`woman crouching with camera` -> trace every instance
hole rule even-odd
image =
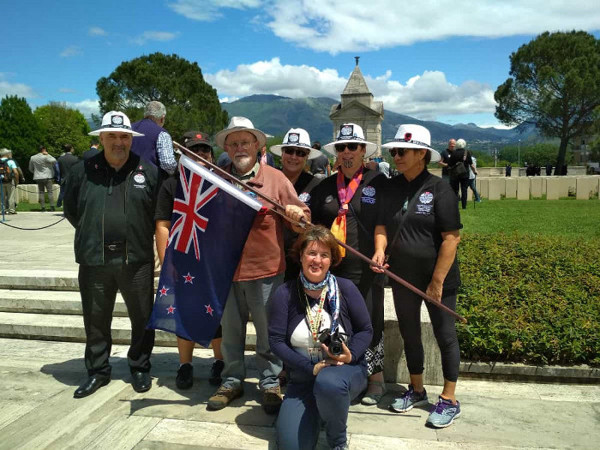
[[[277,289],[272,298],[269,309],[269,341],[272,352],[283,361],[288,371],[289,382],[276,424],[278,445],[282,449],[313,449],[316,445],[320,429],[320,419],[324,421],[329,447],[337,449],[347,448],[346,424],[350,403],[367,388],[367,367],[364,354],[372,338],[372,328],[365,302],[357,288],[351,281],[333,276],[328,269],[341,261],[338,243],[329,230],[322,226],[314,226],[300,236],[293,247],[293,251],[301,266],[300,277],[285,283]]]

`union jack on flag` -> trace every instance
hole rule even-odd
[[[199,232],[205,232],[208,224],[208,218],[200,214],[200,210],[215,197],[218,192],[218,186],[212,185],[206,190],[202,191],[206,179],[199,174],[191,171],[181,170],[180,176],[183,198],[174,198],[173,213],[177,213],[181,215],[172,225],[169,237],[168,244],[170,246],[174,239],[174,249],[183,253],[188,253],[193,242],[194,253],[197,260],[200,260]]]
[[[180,176],[174,199],[171,227],[153,310],[148,327],[165,330],[207,346],[213,338],[219,325],[229,290],[248,235],[261,204],[257,201],[184,155],[180,160]]]

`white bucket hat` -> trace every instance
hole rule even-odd
[[[363,130],[359,125],[352,123],[346,123],[341,125],[336,140],[325,145],[323,149],[333,156],[337,156],[335,149],[335,144],[350,143],[366,144],[366,150],[364,158],[368,158],[375,153],[377,149],[377,145],[365,140]]]
[[[128,133],[135,137],[136,136],[144,136],[144,135],[133,130],[132,131],[130,119],[123,112],[117,111],[109,111],[103,116],[101,128],[88,133],[89,135],[96,136],[103,132],[118,131],[116,132]]]
[[[312,148],[310,142],[310,137],[307,131],[301,128],[293,128],[288,131],[284,137],[282,144],[278,145],[272,145],[269,149],[272,153],[278,156],[282,156],[282,147],[292,147],[304,149],[309,151],[308,160],[316,158],[322,154],[319,150]]]
[[[252,133],[256,138],[261,149],[266,143],[266,135],[261,131],[255,128],[252,122],[247,117],[235,116],[231,118],[231,119],[227,128],[217,133],[215,137],[215,141],[217,146],[224,149],[225,141],[227,137],[230,133],[241,131],[246,131]]]
[[[381,146],[386,149],[395,148],[424,149],[431,151],[431,162],[437,162],[441,160],[441,156],[440,153],[431,147],[431,136],[429,130],[421,125],[411,124],[404,124],[399,126],[394,140],[386,143]]]

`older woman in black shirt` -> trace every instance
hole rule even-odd
[[[381,212],[385,226],[378,226],[376,230],[374,261],[380,265],[384,264],[386,248],[389,259],[390,270],[426,293],[434,299],[454,310],[456,306],[457,291],[460,281],[456,252],[460,237],[459,230],[461,226],[456,196],[449,185],[427,171],[426,167],[429,162],[437,162],[441,155],[430,147],[430,132],[420,125],[401,125],[394,141],[384,144],[394,159],[397,169],[401,174],[390,181],[384,193]],[[394,282],[392,286],[395,308],[404,345],[411,382],[407,392],[395,400],[390,409],[398,412],[406,412],[416,406],[429,404],[423,384],[424,354],[421,341],[420,314],[422,300],[417,294]],[[454,318],[430,303],[426,303],[437,342],[441,352],[444,378],[444,388],[435,407],[426,422],[435,427],[448,427],[460,414],[460,405],[454,396],[459,366],[459,347],[456,332]]]

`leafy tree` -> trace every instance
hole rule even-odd
[[[88,135],[90,128],[84,116],[77,110],[68,107],[63,103],[53,102],[47,105],[39,107],[35,110],[34,115],[37,119],[44,137],[48,152],[55,156],[59,156],[63,152],[62,148],[64,144],[71,144],[74,148],[74,153],[80,154],[89,148],[91,138]]]
[[[550,162],[551,164],[556,157],[559,148],[557,145],[550,143],[536,143],[538,144],[524,145],[520,145],[520,158],[522,163],[526,162],[529,164],[544,166]],[[515,145],[509,145],[502,148],[499,153],[499,158],[506,161],[516,164],[518,160],[519,147]],[[565,156],[565,162],[568,163],[572,160],[572,153],[568,152]]]
[[[583,31],[570,31],[572,32],[543,33],[529,43],[522,46],[510,56],[511,66],[508,79],[497,88],[494,96],[497,103],[495,116],[505,124],[512,125],[523,122],[535,123],[545,136],[560,138],[560,143],[556,163],[559,167],[564,165],[568,143],[575,136],[583,133],[593,124],[594,110],[600,103],[600,41],[593,36]]]
[[[145,104],[152,100],[162,102],[167,110],[165,127],[176,140],[180,138],[184,132],[193,129],[199,129],[213,135],[227,125],[228,117],[227,112],[222,110],[216,90],[204,80],[199,66],[175,55],[166,55],[158,52],[150,55],[145,55],[122,63],[107,77],[100,78],[97,83],[97,93],[100,99],[100,109],[103,114],[111,110],[120,110],[126,113],[133,122],[142,118]]]
[[[13,157],[23,170],[26,176],[30,175],[27,170],[29,159],[33,154],[37,153],[37,148],[42,142],[39,124],[25,98],[20,98],[16,96],[7,96],[0,101],[0,147],[11,149],[13,153]]]

